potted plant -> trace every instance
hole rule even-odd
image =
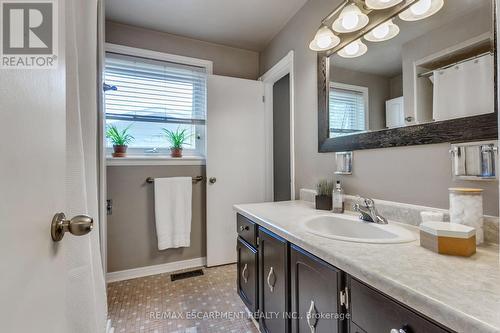
[[[321,210],[327,210],[331,211],[332,209],[332,194],[334,186],[334,181],[322,180],[317,184],[317,194],[315,198],[316,208],[316,209]]]
[[[111,140],[113,146],[113,150],[112,157],[125,157],[128,146],[128,144],[132,142],[135,138],[129,133],[130,125],[120,131],[115,125],[109,125],[106,131],[106,137]]]
[[[171,151],[171,157],[178,158],[182,157],[183,150],[183,146],[193,134],[188,134],[186,129],[181,130],[178,127],[175,132],[165,128],[163,128],[167,139],[171,145],[170,149]]]

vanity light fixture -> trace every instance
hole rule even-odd
[[[361,39],[359,39],[349,44],[342,49],[338,52],[338,55],[345,58],[355,58],[364,55],[367,51],[368,50],[367,45],[362,42]]]
[[[369,8],[377,10],[390,8],[402,2],[404,0],[366,0],[366,6]]]
[[[363,28],[369,23],[369,19],[367,15],[362,12],[356,4],[349,4],[342,10],[337,19],[333,22],[332,28],[335,32],[342,33],[348,33],[352,32],[357,31]]]
[[[393,38],[399,34],[400,28],[395,24],[394,24],[392,19],[381,24],[368,33],[364,37],[367,41],[374,42],[379,42],[386,41]]]
[[[415,21],[424,19],[429,17],[438,12],[442,8],[444,4],[444,0],[419,0],[408,9],[399,14],[399,18],[405,21]]]
[[[313,40],[310,42],[309,47],[311,50],[319,52],[328,50],[336,46],[340,43],[340,38],[333,33],[327,26],[322,26],[317,32]]]

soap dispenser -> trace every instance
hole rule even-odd
[[[337,181],[336,184],[335,189],[334,189],[332,194],[333,208],[333,213],[337,213],[341,214],[344,213],[344,199],[343,190],[340,181]]]

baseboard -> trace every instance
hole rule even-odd
[[[108,283],[142,277],[152,275],[164,273],[168,273],[180,270],[198,267],[206,265],[206,257],[200,257],[202,258],[197,258],[186,260],[168,263],[125,270],[122,271],[110,272],[106,274],[106,280]]]

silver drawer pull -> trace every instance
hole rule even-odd
[[[315,328],[317,324],[318,319],[317,318],[317,312],[314,301],[312,300],[308,311],[306,314],[307,322],[309,327],[311,331],[311,333],[315,333]]]
[[[276,276],[275,276],[273,267],[271,267],[267,278],[267,283],[269,287],[271,292],[275,291],[274,290],[274,286],[276,282]]]
[[[249,226],[240,226],[240,231],[243,232],[244,231],[248,231],[249,230]]]
[[[243,269],[242,272],[242,277],[244,281],[245,284],[248,283],[248,266],[249,265],[245,264]]]

